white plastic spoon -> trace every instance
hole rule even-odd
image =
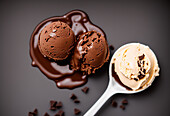
[[[147,86],[147,87],[134,91],[132,91],[128,90],[117,82],[114,78],[113,76],[112,78],[112,63],[114,56],[115,55],[113,55],[110,62],[109,69],[109,83],[107,88],[103,94],[93,106],[83,115],[86,116],[94,116],[97,112],[109,98],[113,95],[118,93],[131,94],[140,92],[144,90],[150,86]],[[123,47],[122,45],[122,47],[117,50],[117,51]],[[116,53],[117,52],[113,53],[116,54]]]

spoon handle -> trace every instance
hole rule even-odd
[[[106,90],[103,94],[93,106],[83,115],[86,116],[94,116],[97,112],[108,99],[113,95],[117,93],[117,92],[112,90],[112,87],[108,86]]]

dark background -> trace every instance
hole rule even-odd
[[[0,51],[1,55],[0,60],[0,68],[0,116],[27,116],[28,112],[34,110],[34,108],[38,108],[39,116],[42,116],[46,112],[53,116],[57,111],[53,112],[49,110],[49,101],[54,99],[63,102],[63,109],[65,112],[66,116],[74,116],[73,110],[75,107],[80,109],[82,111],[81,116],[93,105],[106,89],[108,82],[108,63],[94,75],[90,77],[88,82],[85,86],[90,87],[89,93],[87,94],[82,93],[81,90],[84,86],[73,90],[62,89],[58,89],[55,84],[44,76],[39,69],[31,66],[31,59],[29,53],[29,43],[31,34],[38,23],[47,18],[53,16],[60,16],[74,9],[79,9],[85,11],[89,16],[92,22],[102,28],[106,33],[109,45],[113,45],[116,49],[125,43],[134,42],[140,42],[150,46],[157,56],[161,70],[160,75],[147,90],[137,94],[130,95],[118,94],[110,98],[100,110],[97,114],[97,116],[170,116],[170,92],[169,61],[170,23],[169,25],[170,17],[170,4],[166,1],[145,1],[141,0],[131,1],[106,1],[108,0],[99,1],[67,0],[56,0],[52,1],[46,0],[34,1],[36,0],[28,1],[12,1],[0,0]],[[127,98],[129,102],[125,111],[122,110],[118,107],[114,109],[111,105],[112,98],[118,102],[119,106],[123,98]],[[75,93],[81,102],[80,104],[75,104],[69,97],[71,93]],[[112,50],[111,55],[115,52]]]

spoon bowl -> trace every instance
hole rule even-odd
[[[125,45],[121,47],[117,50],[116,51],[112,57],[110,61],[109,68],[109,82],[107,88],[103,94],[98,100],[84,115],[85,116],[94,116],[97,112],[109,98],[113,95],[118,93],[127,94],[131,94],[140,92],[148,88],[150,86],[147,86],[147,87],[136,90],[135,91],[129,90],[118,83],[112,75],[112,67],[114,56],[119,50],[120,49],[125,46]],[[152,82],[154,80],[153,78]]]

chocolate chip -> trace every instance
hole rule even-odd
[[[50,110],[56,110],[56,107],[57,101],[51,100],[50,103]]]
[[[97,33],[99,39],[101,36],[101,34]]]
[[[146,73],[146,69],[143,69],[143,73],[145,74]]]
[[[87,93],[89,89],[88,87],[83,87],[85,88],[81,89],[84,93]]]
[[[46,41],[47,43],[50,38],[47,38]]]
[[[93,30],[89,35],[89,38],[94,32]]]
[[[138,81],[138,79],[136,78],[133,79],[136,81]]]
[[[55,106],[57,103],[57,101],[51,100],[50,103],[51,106]]]
[[[123,110],[125,110],[125,106],[121,105],[120,104],[120,108]]]
[[[140,79],[141,79],[145,77],[145,75],[143,75],[140,71],[138,77]]]
[[[114,100],[112,100],[112,105],[113,107],[117,107],[117,102]]]
[[[78,98],[77,97],[75,94],[72,94],[70,98],[70,99],[74,100]]]
[[[138,67],[141,67],[141,65],[139,61],[137,61],[138,65]]]
[[[36,108],[33,113],[36,115],[38,114],[38,110]]]
[[[89,36],[89,34],[84,35],[86,36],[87,39]]]
[[[100,55],[102,53],[98,53],[96,56]]]
[[[76,100],[75,98],[74,103],[80,103],[80,102],[77,98]]]
[[[140,60],[144,59],[145,55],[144,54],[141,56],[139,56],[139,60]]]
[[[83,41],[81,44],[82,46],[88,42],[90,40],[85,40],[87,41]]]
[[[87,45],[88,47],[92,45],[91,43]]]
[[[143,65],[145,62],[146,61],[143,61]]]
[[[65,111],[61,110],[56,114],[54,115],[56,116],[64,116],[64,112]]]
[[[142,67],[140,69],[142,72]]]
[[[92,40],[93,42],[98,38],[93,38]]]
[[[79,109],[75,108],[74,110],[74,114],[77,115],[81,113],[81,111]]]
[[[29,112],[28,115],[29,116],[37,116],[38,112],[38,110],[36,108],[33,112]]]
[[[110,45],[109,48],[110,50],[114,50],[114,49],[113,45]]]
[[[62,102],[61,101],[57,103],[56,106],[57,108],[61,108],[62,106]]]
[[[127,105],[128,103],[127,99],[124,99],[122,102],[123,105]]]
[[[43,115],[46,116],[50,116],[47,112]]]

